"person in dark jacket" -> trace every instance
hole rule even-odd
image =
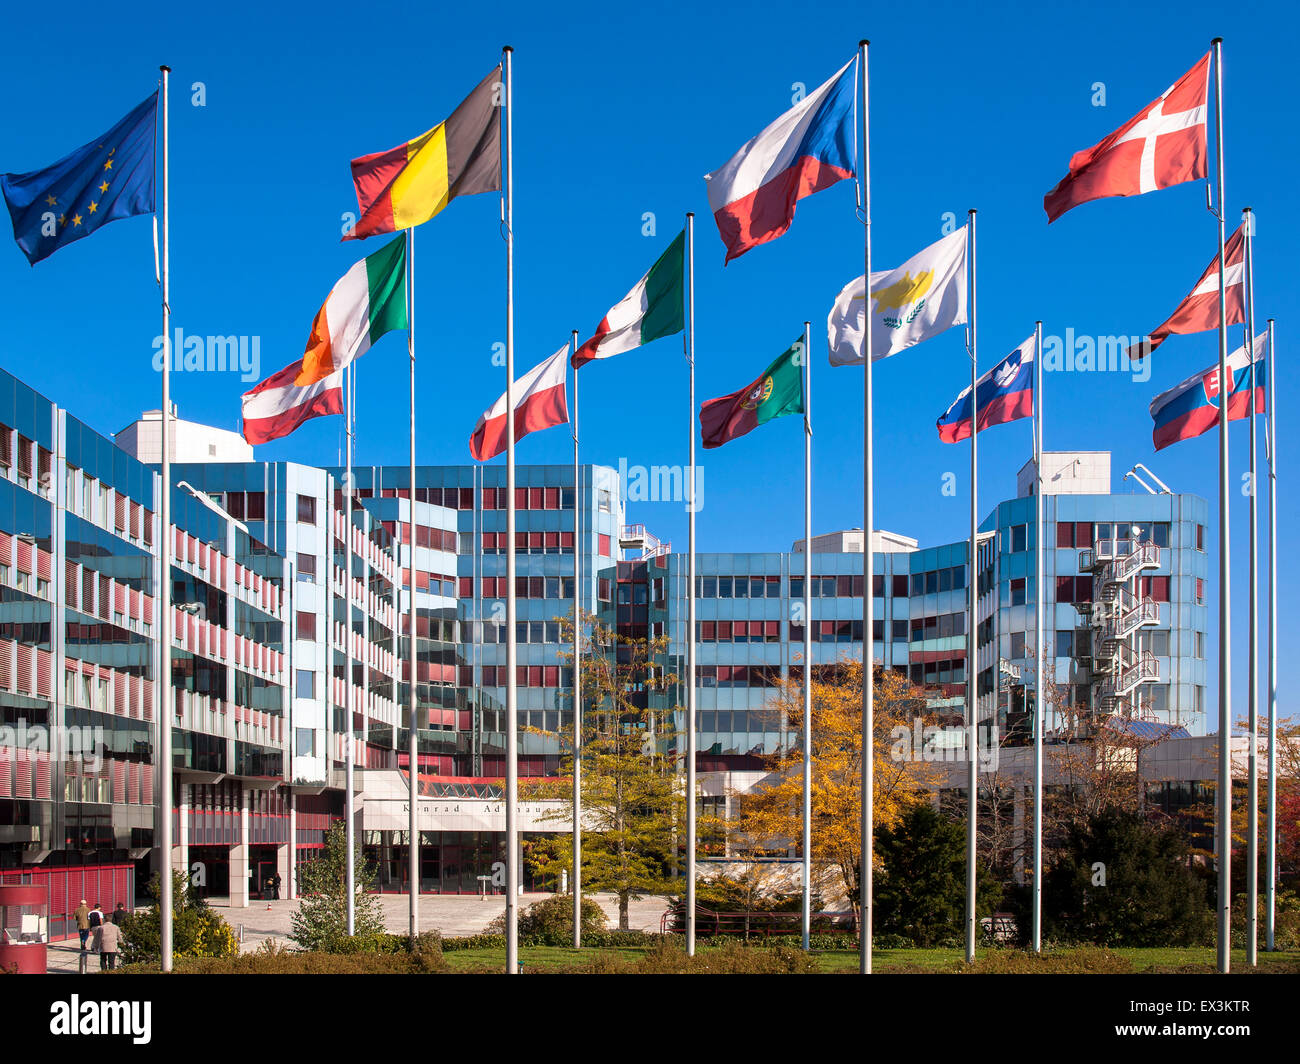
[[[114,924],[120,926],[123,922],[128,914],[128,912],[123,902],[119,901],[116,906],[112,914],[111,919]]]

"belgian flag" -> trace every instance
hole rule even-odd
[[[416,138],[393,149],[353,159],[351,166],[360,213],[359,221],[342,239],[361,239],[373,235],[391,233],[426,222],[442,210],[456,196],[501,190],[501,138],[502,70],[499,64],[443,122]]]

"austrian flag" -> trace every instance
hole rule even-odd
[[[1210,53],[1206,54],[1194,68],[1124,125],[1091,148],[1074,154],[1069,165],[1069,173],[1043,198],[1049,224],[1076,205],[1099,198],[1136,195],[1207,177],[1207,110]]]

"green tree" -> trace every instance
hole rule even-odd
[[[209,908],[204,900],[192,887],[188,877],[183,871],[172,871],[173,924],[173,956],[178,958],[189,957],[226,957],[238,954],[239,946],[234,934],[221,916]],[[160,909],[161,879],[156,873],[149,882],[149,893],[155,900],[148,909],[128,914],[122,925],[121,960],[125,963],[161,963]]]
[[[518,915],[518,933],[521,943],[530,945],[569,946],[573,940],[573,906],[569,896],[557,894],[537,902]],[[605,931],[608,925],[605,913],[595,901],[584,898],[582,904],[582,931],[584,936]],[[485,934],[505,934],[505,915],[503,911],[486,926]]]
[[[584,708],[581,751],[582,805],[582,886],[585,892],[613,892],[618,898],[619,930],[629,929],[629,902],[640,897],[678,893],[682,883],[673,876],[680,864],[680,850],[686,840],[684,779],[677,770],[676,737],[672,729],[673,708],[650,704],[675,684],[677,678],[664,667],[668,639],[621,639],[593,617],[588,617],[581,669]],[[555,835],[533,847],[533,864],[540,871],[554,873],[571,866],[571,839]],[[564,807],[549,819],[573,821],[571,788]],[[701,837],[713,827],[716,818],[697,817]],[[562,639],[572,640],[572,619],[566,619]]]
[[[346,830],[343,821],[336,821],[328,830],[325,846],[316,858],[299,867],[300,903],[291,920],[291,937],[301,950],[334,953],[374,952],[380,949],[386,932],[379,897],[367,892],[375,877],[375,869],[364,861],[359,842],[353,855],[356,890],[354,905],[354,935],[347,935]]]
[[[1176,827],[1153,824],[1136,813],[1109,807],[1070,827],[1059,855],[1044,878],[1043,915],[1047,937],[1107,946],[1177,946],[1202,944],[1208,937],[1212,916],[1206,875],[1194,866],[1186,837]]]
[[[938,812],[928,800],[908,801],[896,823],[876,831],[876,848],[882,868],[874,882],[875,909],[874,924],[876,934],[900,936],[923,948],[963,936],[966,899],[966,832],[962,824]],[[1001,898],[1001,886],[983,862],[977,864],[976,917],[991,915]]]

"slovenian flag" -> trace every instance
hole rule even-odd
[[[977,381],[978,429],[982,431],[989,427],[1033,416],[1033,375],[1036,339],[1032,335],[1001,362]],[[968,386],[936,422],[941,442],[954,443],[969,438],[972,431],[971,390]]]
[[[754,247],[784,235],[793,221],[796,201],[856,174],[855,100],[856,56],[830,79],[755,136],[719,169],[705,176],[710,206],[727,250],[726,263]]]
[[[1155,397],[1148,408],[1154,421],[1153,436],[1154,449],[1159,450],[1171,444],[1204,434],[1218,424],[1219,406],[1218,366],[1214,365]],[[1247,418],[1250,412],[1250,358],[1244,345],[1228,356],[1227,363],[1230,384],[1227,416],[1229,420]],[[1253,345],[1253,355],[1255,363],[1255,413],[1262,413],[1266,410],[1265,391],[1267,376],[1267,363],[1265,357],[1267,333],[1256,336]]]

